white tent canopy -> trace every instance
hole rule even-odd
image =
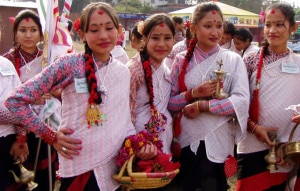
[[[233,23],[236,27],[244,27],[251,28],[255,27],[256,28],[258,27],[259,19],[259,15],[245,10],[241,9],[219,2],[215,2],[211,1],[216,4],[220,7],[220,8],[223,14],[224,19],[229,21]],[[178,16],[184,18],[185,21],[190,20],[191,20],[192,14],[196,6],[197,5],[168,13],[173,17],[174,16]]]

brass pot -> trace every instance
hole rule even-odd
[[[292,130],[289,137],[289,142],[282,147],[282,152],[281,150],[282,155],[282,159],[290,163],[295,164],[300,164],[300,141],[296,141],[292,142],[293,136],[296,129],[299,124],[300,123],[297,123]]]

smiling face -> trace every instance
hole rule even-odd
[[[195,34],[197,38],[199,48],[203,50],[203,51],[207,51],[211,49],[216,46],[223,35],[223,22],[222,18],[218,12],[214,11],[208,11],[205,16],[195,24],[191,24],[191,32]]]
[[[264,33],[270,45],[270,47],[274,52],[278,53],[282,53],[286,51],[287,47],[287,42],[289,38],[289,37],[294,30],[295,27],[291,27],[289,22],[285,17],[281,10],[277,9],[272,9],[266,12],[264,29]]]
[[[17,42],[20,44],[22,49],[29,53],[33,53],[36,49],[36,45],[41,39],[41,35],[39,31],[40,31],[38,25],[34,22],[32,18],[28,17],[20,21],[19,26],[18,24],[17,31],[15,37]]]
[[[88,30],[83,34],[83,37],[86,41],[89,47],[92,51],[95,57],[96,57],[102,62],[107,62],[109,59],[111,50],[113,49],[117,41],[118,29],[109,15],[104,11],[100,9],[95,9],[92,13],[90,17],[90,22],[88,26]]]
[[[174,42],[174,36],[168,25],[164,23],[163,23],[156,25],[144,41],[145,42],[147,43],[147,51],[151,59],[155,61],[157,63],[161,63],[163,59],[167,57],[167,55],[171,52]]]

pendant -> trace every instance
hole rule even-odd
[[[107,93],[107,87],[105,85],[101,85],[100,88],[100,92],[105,94],[106,91]]]

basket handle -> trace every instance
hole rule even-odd
[[[128,161],[127,159],[127,164],[128,162],[127,166],[127,170],[128,174],[132,174],[132,168],[133,160],[135,156],[135,154],[132,154],[130,158],[129,159]]]
[[[293,138],[294,133],[296,129],[299,124],[300,123],[296,123],[291,132],[289,138],[289,143],[291,143]]]

